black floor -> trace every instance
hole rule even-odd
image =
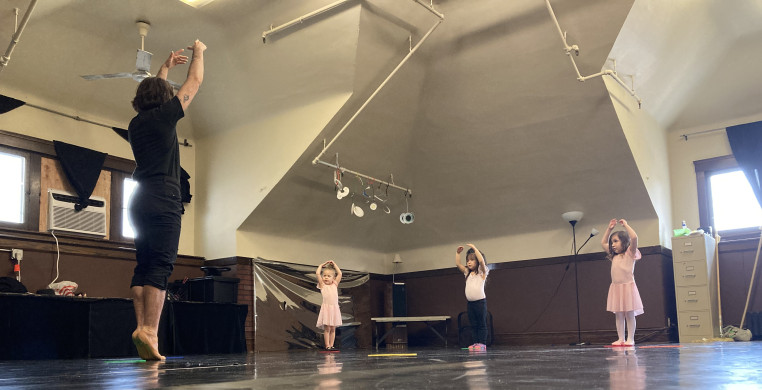
[[[569,388],[589,389],[752,388],[762,388],[762,342],[719,342],[703,344],[682,344],[640,345],[635,348],[606,348],[602,346],[562,347],[494,347],[485,352],[473,352],[452,348],[408,350],[417,356],[367,356],[377,352],[369,350],[352,350],[335,353],[311,351],[278,352],[241,355],[213,355],[173,357],[162,363],[152,363],[131,359],[55,360],[41,361],[0,361],[0,388],[31,388],[95,388],[99,389],[120,388],[135,389],[156,387],[239,389],[365,389],[369,388],[406,389],[448,388],[471,389],[524,388],[528,389]]]

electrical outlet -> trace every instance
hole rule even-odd
[[[12,258],[18,262],[20,262],[23,258],[23,250],[19,249],[12,249]]]

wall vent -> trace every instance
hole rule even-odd
[[[79,202],[79,197],[73,194],[60,190],[49,189],[48,194],[48,231],[64,231],[101,236],[105,237],[107,234],[106,211],[106,202],[104,198],[95,196],[89,198],[87,207],[79,211],[75,210],[75,203]]]

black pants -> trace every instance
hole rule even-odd
[[[137,265],[132,279],[131,286],[140,286],[149,285],[166,291],[168,279],[172,272],[177,255],[181,225],[182,204],[180,200],[180,185],[174,181],[163,178],[140,181],[131,200],[130,209],[130,216],[136,235],[135,240]]]
[[[467,302],[467,310],[469,321],[471,326],[473,342],[476,343],[486,344],[487,336],[487,328],[486,324],[487,314],[487,305],[486,298],[480,300]]]

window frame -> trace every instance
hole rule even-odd
[[[0,129],[0,151],[26,156],[26,197],[24,222],[20,224],[0,221],[0,229],[15,231],[22,231],[39,233],[41,185],[41,171],[42,157],[48,157],[58,160],[52,141],[37,138]],[[123,178],[131,176],[137,164],[132,160],[108,155],[102,168],[112,173],[111,188],[110,211],[109,236],[108,240],[84,237],[84,239],[125,244],[130,244],[135,241],[131,238],[122,237],[121,226],[122,221],[121,212],[123,189]]]
[[[24,209],[22,223],[16,223],[5,221],[0,221],[0,227],[7,228],[11,228],[29,230],[37,226],[33,223],[39,221],[39,207],[31,207],[33,195],[36,192],[32,190],[32,185],[36,182],[36,188],[39,193],[39,170],[40,162],[39,158],[35,160],[30,152],[10,147],[4,145],[0,145],[0,152],[17,156],[24,158],[24,194],[23,207]],[[37,204],[39,204],[39,196],[37,196]],[[35,178],[35,171],[36,173],[36,181]]]
[[[714,231],[714,221],[712,201],[710,186],[710,177],[715,174],[724,173],[741,169],[733,155],[726,155],[707,159],[694,161],[694,165],[696,176],[700,226],[711,226]],[[724,239],[737,240],[751,238],[759,238],[760,232],[758,227],[745,228],[728,230],[723,230],[721,235]]]

